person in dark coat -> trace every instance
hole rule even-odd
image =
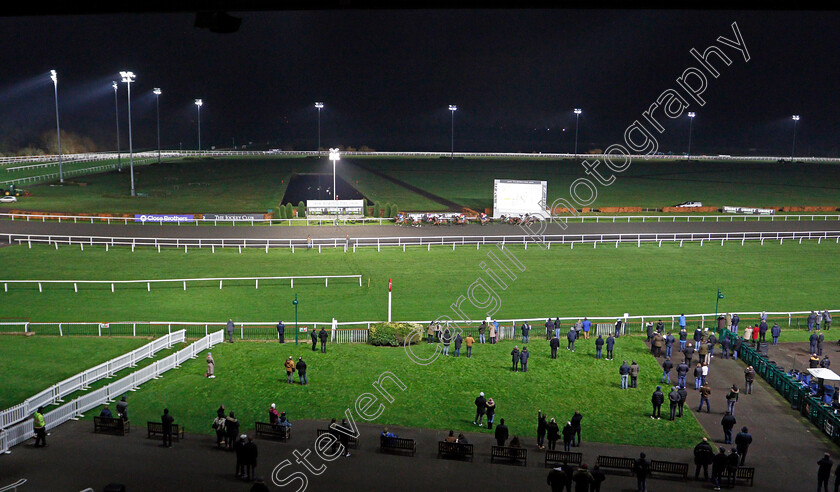
[[[562,435],[564,446],[564,451],[570,451],[571,444],[574,439],[574,433],[575,435],[574,428],[569,420],[562,430]]]
[[[279,343],[284,343],[285,327],[285,326],[282,320],[280,320],[276,326],[278,335]]]
[[[717,454],[714,455],[712,461],[712,480],[715,490],[720,490],[721,486],[722,476],[727,467],[728,459],[725,448],[720,447]]]
[[[656,389],[652,395],[651,399],[653,410],[651,417],[653,419],[660,419],[661,407],[663,403],[665,398],[664,394],[661,390],[661,386],[657,386]]]
[[[780,336],[781,332],[781,329],[778,323],[776,322],[771,329],[772,344],[774,345],[778,345],[778,340]]]
[[[596,355],[596,359],[601,359],[602,357],[602,350],[605,343],[605,342],[601,334],[599,334],[595,341]]]
[[[687,391],[684,385],[680,385],[677,391],[679,396],[678,409],[678,416],[680,419],[683,415],[684,406],[687,400]]]
[[[505,446],[505,442],[506,442],[509,436],[509,431],[504,419],[501,419],[499,424],[496,428],[494,436],[497,442],[497,446]]]
[[[548,318],[545,324],[546,332],[546,340],[550,340],[554,327],[553,321],[549,318]]]
[[[680,400],[680,396],[675,386],[672,386],[670,391],[668,395],[668,399],[670,404],[670,409],[669,420],[673,421],[676,417],[677,408]]]
[[[731,342],[729,337],[723,336],[720,341],[722,358],[728,360],[731,346]]]
[[[321,347],[321,351],[322,353],[326,353],[326,345],[329,335],[326,331],[325,328],[322,327],[318,334],[318,339],[319,337]]]
[[[684,356],[684,360],[686,364],[691,365],[693,357],[695,350],[691,343],[688,343],[685,348],[683,352]]]
[[[480,392],[479,396],[474,401],[476,408],[476,414],[474,420],[474,425],[482,426],[482,423],[481,423],[486,411],[486,405],[487,401],[485,397],[484,392]]]
[[[721,425],[723,430],[724,436],[724,444],[732,444],[732,431],[734,426],[737,422],[734,416],[728,411],[727,411],[721,421]]]
[[[615,342],[615,338],[610,334],[605,341],[606,355],[606,360],[613,360],[613,351]]]
[[[575,351],[575,342],[577,337],[577,333],[572,327],[567,334],[567,339],[568,341],[567,346],[567,350],[569,350],[573,352]]]
[[[591,485],[590,492],[600,492],[602,483],[606,480],[606,476],[604,472],[597,463],[592,469],[591,473],[593,480]]]
[[[552,360],[557,358],[557,353],[559,346],[559,340],[556,336],[552,335],[551,340],[550,338],[549,344],[551,351],[551,356]]]
[[[666,357],[662,364],[663,374],[660,383],[666,383],[670,384],[670,373],[674,366],[673,362],[669,359],[671,358],[667,356]]]
[[[312,345],[312,351],[317,351],[318,335],[318,334],[314,329],[310,332],[310,336]]]
[[[640,372],[640,366],[633,360],[630,365],[629,369],[630,383],[630,388],[637,388],[637,382],[638,376]]]
[[[574,492],[590,492],[590,487],[592,483],[593,479],[591,474],[588,469],[588,464],[582,464],[579,469],[574,472],[573,476],[573,480],[575,484]]]
[[[512,366],[511,371],[515,371],[514,372],[518,370],[518,365],[520,361],[519,352],[520,352],[517,346],[514,346],[514,347],[510,354],[512,358]]]
[[[256,480],[248,492],[269,492],[269,489],[265,483],[263,478],[257,476]]]
[[[257,463],[258,451],[257,446],[249,436],[244,447],[245,465],[245,471],[247,476],[247,480],[252,481],[255,479],[255,470]]]
[[[246,478],[246,463],[247,459],[245,455],[245,447],[247,443],[246,436],[244,433],[234,442],[233,449],[236,459],[236,478]]]
[[[749,447],[752,441],[752,437],[750,433],[749,434],[748,429],[745,425],[741,430],[736,436],[734,441],[740,460],[739,464],[742,466],[744,465],[746,455]]]
[[[544,443],[548,427],[548,423],[546,419],[546,415],[541,413],[541,410],[538,410],[537,436],[537,444],[539,449],[545,449]]]
[[[819,492],[821,488],[824,489],[824,492],[828,492],[828,484],[833,464],[829,453],[824,453],[824,456],[817,462],[818,468],[818,484],[817,491]]]
[[[740,461],[740,457],[738,453],[736,448],[732,448],[730,453],[727,457],[727,463],[726,467],[729,480],[729,486],[734,487],[735,483],[735,479],[739,465]]]
[[[295,366],[299,376],[299,380],[301,385],[308,385],[308,380],[306,372],[307,372],[307,367],[306,363],[302,359],[300,356],[299,359]]]
[[[580,446],[581,440],[581,428],[582,414],[577,410],[576,410],[570,421],[573,428],[575,432],[575,439],[572,445],[575,446]]]
[[[493,398],[488,398],[486,404],[487,426],[488,430],[492,429],[494,421],[494,418],[496,410],[496,404]]]
[[[523,347],[523,348],[520,352],[519,356],[520,362],[521,372],[527,372],[527,364],[529,356],[530,355],[527,349],[527,347]]]
[[[172,427],[174,420],[168,409],[164,409],[164,412],[161,418],[162,426],[163,442],[162,447],[172,447]]]
[[[559,427],[554,418],[551,418],[547,425],[547,437],[549,450],[555,450],[557,440],[559,439],[559,434],[560,432]]]
[[[566,473],[560,465],[550,471],[547,478],[547,482],[551,489],[552,492],[563,492],[566,488],[567,478]]]
[[[463,340],[460,333],[457,333],[455,338],[454,341],[454,354],[455,358],[460,356],[460,352],[463,341]]]
[[[639,458],[635,459],[633,467],[633,472],[636,476],[637,480],[637,492],[646,492],[646,480],[649,473],[650,465],[650,461],[646,457],[645,453],[641,452]]]
[[[699,478],[699,474],[702,467],[704,477],[707,481],[709,477],[709,472],[708,465],[713,464],[714,452],[712,446],[709,444],[708,439],[704,437],[701,442],[696,445],[693,452],[694,456],[695,470],[695,480]]]
[[[226,446],[228,450],[233,450],[236,439],[239,434],[240,423],[235,417],[234,412],[230,412],[226,419],[225,425],[226,439]]]
[[[761,342],[765,342],[766,340],[765,341],[766,334],[769,328],[767,323],[766,320],[762,320],[759,325],[759,339],[757,339]]]

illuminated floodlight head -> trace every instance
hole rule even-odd
[[[798,115],[792,115],[792,120],[797,121],[799,121],[800,120],[800,116]]]
[[[121,79],[121,81],[125,83],[129,83],[134,82],[135,77],[136,77],[134,73],[131,71],[122,71],[120,72],[119,72]]]
[[[340,160],[340,153],[338,148],[330,148],[329,151],[329,159],[333,161],[334,162],[338,160]]]
[[[454,112],[455,111],[457,110],[457,106],[455,105],[449,105],[449,110]]]
[[[194,102],[196,106],[200,107],[204,104],[203,103],[202,99],[195,99],[195,102]]]
[[[575,108],[574,110],[574,114],[578,115],[582,114],[582,110],[579,108]]]
[[[689,112],[688,115],[688,117],[693,118],[696,116],[695,112]]]
[[[116,92],[118,88],[118,85],[116,81],[112,81],[112,87],[114,90]]]
[[[57,79],[58,79],[56,70],[50,70],[50,77],[53,82],[57,85]]]
[[[315,102],[315,107],[320,110],[321,109],[324,107],[324,103],[322,102]]]
[[[162,93],[161,89],[159,88],[154,88],[153,91],[153,93],[157,96],[161,95]]]

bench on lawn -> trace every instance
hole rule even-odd
[[[286,442],[291,436],[291,427],[284,426],[263,422],[255,422],[255,437],[263,436],[271,438],[276,438]]]
[[[439,441],[438,450],[438,457],[447,457],[473,460],[474,453],[473,448],[473,444],[453,442]]]
[[[348,436],[348,443],[347,447],[357,449],[359,445],[359,441],[357,437]],[[329,429],[317,429],[317,437],[322,435],[331,433]],[[339,435],[339,440],[340,438],[341,432],[336,431]]]
[[[163,425],[161,422],[157,422],[147,421],[147,428],[148,434],[147,438],[151,438],[157,436],[163,436]],[[184,428],[178,424],[172,424],[172,439],[175,440],[184,439]]]
[[[579,465],[582,463],[582,453],[576,452],[572,452],[551,450],[547,450],[545,454],[545,467],[553,467],[560,464],[566,465],[570,464]]]
[[[635,459],[631,458],[599,455],[596,461],[600,468],[605,468],[622,470],[630,472],[632,475],[634,467]]]
[[[742,481],[747,483],[752,486],[754,478],[755,472],[755,467],[739,467],[736,472],[735,477],[735,482]],[[730,476],[730,472],[728,468],[724,472],[722,476],[722,480],[728,482]]]
[[[497,459],[514,463],[522,462],[523,466],[527,466],[527,449],[519,447],[499,446],[493,445],[491,449],[491,464]]]
[[[130,422],[121,418],[94,416],[94,433],[100,432],[124,435],[130,431]]]
[[[413,439],[394,437],[390,437],[380,436],[380,450],[388,452],[407,452],[412,456],[414,456],[416,449],[416,441]]]
[[[683,480],[687,479],[689,467],[688,463],[675,462],[665,461],[651,460],[649,469],[650,473],[656,473],[677,475],[681,476]]]

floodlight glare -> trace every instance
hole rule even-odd
[[[688,142],[688,152],[686,153],[687,159],[691,160],[690,159],[691,151],[692,133],[693,125],[693,120],[696,115],[695,112],[690,112],[689,111],[688,116],[690,119],[689,137]]]
[[[50,77],[54,84],[57,84],[57,71],[55,70],[50,70]]]
[[[135,80],[135,74],[131,71],[121,71],[120,73],[121,81],[127,84],[127,96],[128,118],[129,142],[130,168],[131,180],[130,179],[131,191],[131,195],[132,197],[136,196],[133,168],[133,151],[131,109],[131,97],[130,84]]]
[[[451,111],[455,111],[457,110],[457,106],[455,105],[449,105],[449,110]]]
[[[57,137],[59,161],[59,173],[60,183],[64,183],[63,174],[63,162],[61,148],[59,114],[58,100],[57,83],[58,79],[57,75],[57,71],[53,69],[54,70],[50,70],[50,77],[54,84],[55,102],[56,123],[57,131]]]
[[[323,102],[315,102],[315,107],[318,109],[322,109],[324,106]]]
[[[315,102],[315,106],[318,111],[317,123],[318,137],[317,146],[316,150],[320,156],[321,133],[320,122],[320,116],[321,110],[324,106],[324,102]]]
[[[336,185],[336,161],[340,160],[339,153],[339,148],[329,148],[329,158],[333,164],[333,173],[334,175],[332,193],[333,191],[334,200],[337,200]]]
[[[582,110],[580,108],[576,108],[575,107],[574,112],[576,119],[576,124],[575,129],[576,127],[575,136],[575,143],[574,152],[576,158],[578,154],[578,122],[580,114],[582,114]]]
[[[575,108],[574,111],[575,114],[578,115],[582,114],[582,110],[578,108]]]
[[[689,112],[688,115],[688,117],[693,118],[697,115],[693,112]]]
[[[195,99],[195,104],[200,107],[201,105],[202,107],[203,103],[202,99]]]
[[[153,94],[158,95],[158,96],[162,94],[162,92],[160,88],[154,88],[153,90]]]
[[[791,120],[798,121],[800,120],[800,116],[798,115],[793,115]]]
[[[136,78],[135,74],[131,71],[122,71],[121,70],[120,75],[122,79],[121,81],[127,83],[135,82],[134,81],[135,77]]]

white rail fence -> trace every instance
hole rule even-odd
[[[260,280],[264,283],[272,281],[289,281],[290,287],[293,288],[295,280],[307,280],[316,279],[323,280],[326,288],[330,279],[357,279],[360,287],[362,286],[362,275],[358,274],[352,275],[326,275],[292,276],[248,277],[219,277],[163,279],[129,280],[42,280],[26,279],[0,280],[4,287],[4,292],[8,292],[8,284],[32,285],[37,283],[39,292],[43,292],[43,285],[65,285],[72,284],[75,292],[78,292],[79,285],[110,285],[111,292],[115,291],[115,285],[132,285],[145,284],[147,291],[151,290],[151,284],[165,284],[169,283],[182,284],[183,290],[187,289],[187,283],[210,282],[218,282],[219,290],[223,288],[224,282],[253,282],[255,289],[259,289]]]
[[[77,391],[89,388],[90,384],[104,378],[110,378],[116,373],[123,369],[136,366],[137,362],[153,356],[161,350],[168,349],[174,344],[185,341],[186,330],[180,330],[163,336],[139,348],[93,367],[59,382],[28,398],[24,402],[6,409],[0,412],[0,428],[5,429],[29,417],[38,407],[52,405],[63,400],[62,398]]]
[[[196,358],[199,353],[210,348],[224,340],[223,331],[218,331],[200,339],[177,352],[136,371],[120,379],[94,391],[87,393],[44,414],[47,431],[71,419],[82,417],[84,413],[96,407],[115,400],[125,392],[137,389],[142,384],[161,375],[171,369],[176,368],[189,359]],[[4,430],[0,435],[0,452],[5,453],[12,447],[33,437],[34,433],[32,420],[28,419],[18,423]]]
[[[539,235],[498,235],[482,236],[476,235],[416,236],[412,237],[326,238],[312,239],[311,248],[320,252],[322,247],[352,249],[353,253],[357,247],[401,247],[405,250],[406,246],[451,246],[453,250],[458,246],[475,246],[477,250],[482,245],[523,245],[526,249],[530,245],[544,246],[550,249],[552,245],[592,244],[594,248],[601,244],[635,243],[638,247],[643,243],[672,243],[699,242],[701,246],[707,242],[743,242],[788,241],[816,240],[819,244],[824,240],[834,239],[836,243],[840,243],[840,231],[792,231],[788,232],[772,231],[718,232],[650,233]],[[189,248],[210,248],[214,253],[216,248],[238,248],[241,254],[242,248],[261,248],[268,252],[269,248],[309,249],[308,239],[287,239],[221,238],[145,237],[27,234],[6,233],[1,235],[10,243],[27,244],[31,249],[32,243],[52,245],[57,249],[61,245],[77,245],[83,250],[85,246],[104,246],[108,249],[113,246],[135,247],[178,248],[188,252]]]

